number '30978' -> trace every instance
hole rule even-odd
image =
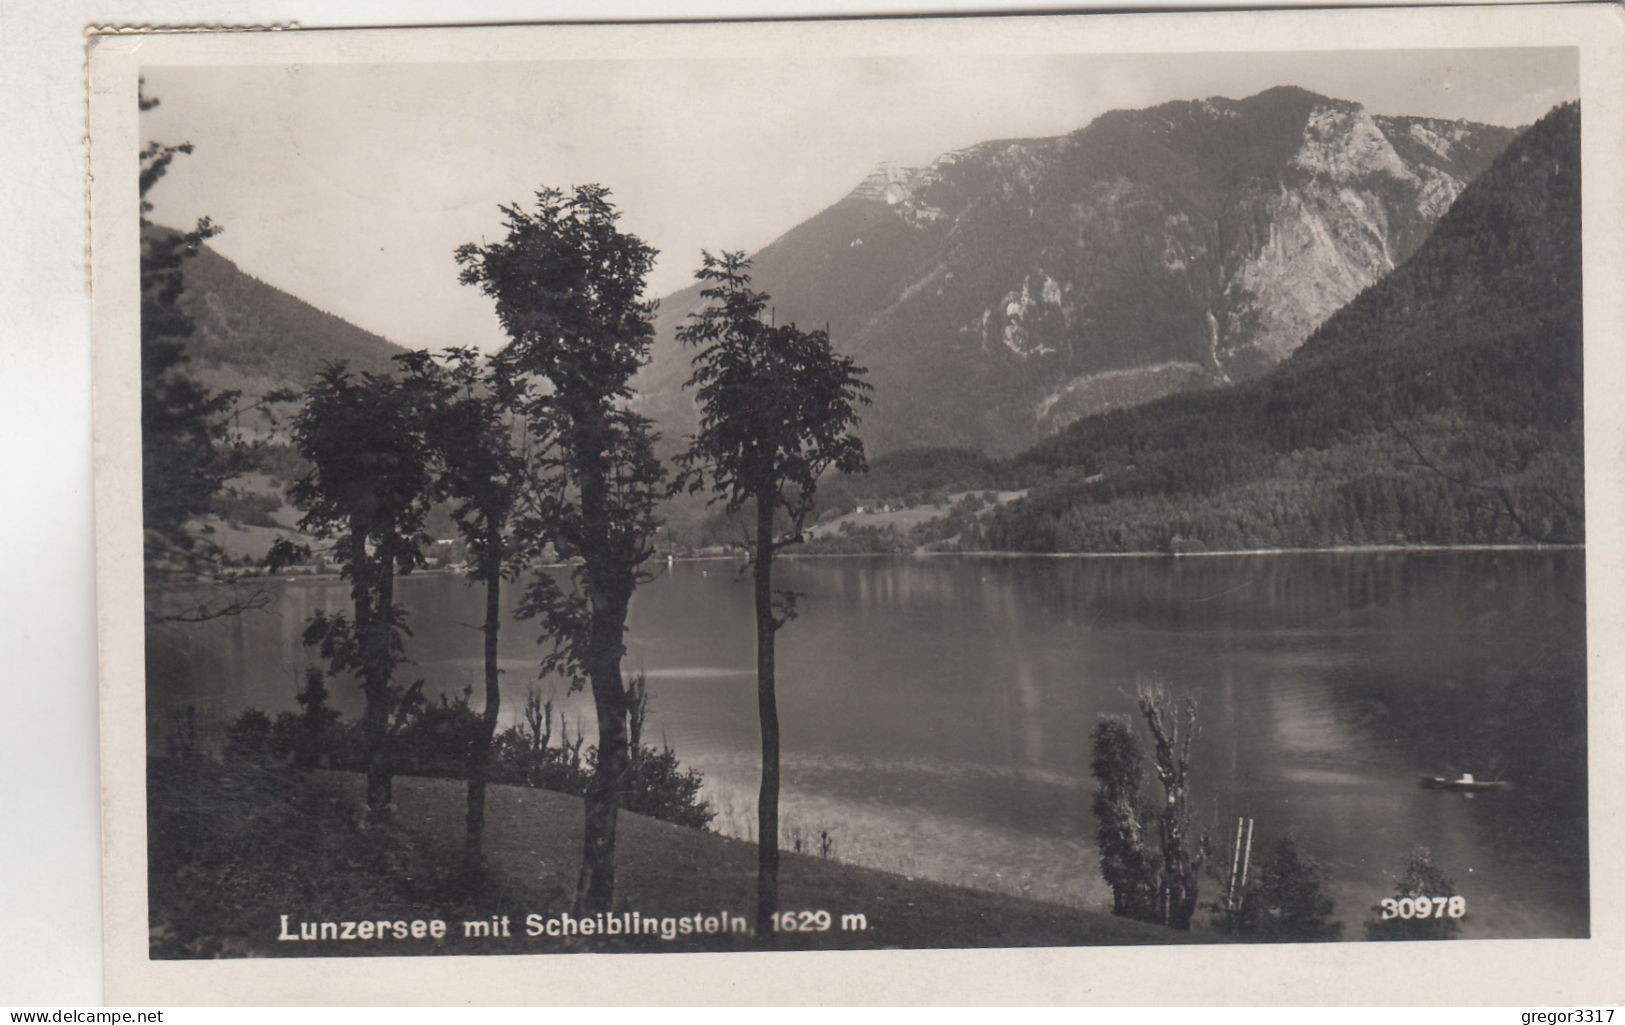
[[[1466,913],[1466,903],[1464,896],[1421,896],[1383,899],[1380,904],[1382,920],[1398,919],[1463,918]]]

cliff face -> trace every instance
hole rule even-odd
[[[876,451],[914,444],[963,444],[998,452],[1019,448],[1084,415],[1254,377],[1289,356],[1327,317],[1408,257],[1464,187],[1513,137],[1509,129],[1468,123],[1376,116],[1351,103],[1280,87],[1241,101],[1214,99],[1108,113],[1076,133],[1052,139],[994,141],[945,154],[922,168],[881,165],[845,198],[755,254],[755,283],[773,295],[778,319],[830,327],[836,345],[870,367],[876,391],[863,431]],[[664,300],[654,361],[644,374],[645,407],[674,436],[692,428],[692,401],[679,390],[688,362],[673,340],[674,329],[701,301],[693,288]]]
[[[1326,319],[1279,367],[1236,387],[1184,395],[1077,421],[1010,462],[1009,476],[1031,487],[1025,499],[994,515],[986,540],[994,547],[1040,551],[1162,550],[1175,535],[1217,548],[1298,547],[1338,544],[1580,543],[1585,533],[1580,109],[1566,104],[1521,133],[1460,195],[1407,260]]]

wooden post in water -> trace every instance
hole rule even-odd
[[[1250,865],[1250,855],[1253,839],[1253,819],[1241,815],[1238,819],[1233,852],[1232,867],[1225,899],[1225,908],[1233,925],[1243,906]]]
[[[1245,894],[1249,872],[1250,854],[1253,843],[1253,819],[1249,817],[1247,821],[1247,826],[1245,844],[1243,850],[1240,880],[1240,885],[1237,895],[1236,907],[1239,914],[1245,899]]]
[[[1241,857],[1241,850],[1244,826],[1244,818],[1238,816],[1236,835],[1233,844],[1233,852],[1232,865],[1227,882],[1227,887],[1225,895],[1225,909],[1228,914],[1234,915],[1236,887]]]

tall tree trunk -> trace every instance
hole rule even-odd
[[[487,782],[490,775],[491,748],[499,717],[500,703],[498,641],[501,622],[501,529],[492,517],[486,517],[485,559],[482,571],[486,585],[484,638],[485,701],[479,730],[473,739],[468,775],[466,830],[464,853],[464,873],[470,879],[476,878],[481,872]]]
[[[1182,777],[1167,791],[1167,801],[1161,821],[1161,839],[1163,851],[1162,895],[1166,924],[1175,929],[1188,930],[1196,909],[1198,886],[1197,870],[1189,847],[1190,839],[1187,834],[1186,788]]]
[[[758,488],[756,495],[757,523],[754,580],[757,645],[758,699],[762,757],[758,813],[758,864],[756,933],[764,942],[773,936],[773,917],[778,909],[780,739],[775,689],[775,624],[772,599],[773,517],[774,507],[771,490]]]
[[[366,746],[366,799],[369,818],[379,821],[389,818],[392,801],[392,783],[388,754],[387,702],[375,699],[369,693],[364,722],[364,738]]]
[[[358,517],[351,517],[348,536],[354,612],[354,640],[359,647],[362,661],[360,672],[365,705],[362,718],[363,755],[366,772],[366,799],[369,819],[385,818],[392,795],[384,755],[387,744],[387,682],[381,685],[380,666],[376,658],[377,645],[378,569],[366,548],[366,524]]]
[[[584,662],[593,695],[599,735],[596,767],[584,798],[583,855],[575,906],[580,913],[612,910],[617,817],[628,770],[628,737],[626,696],[620,666],[634,568],[613,541],[608,512],[607,426],[605,410],[595,407],[576,413],[575,445],[580,469],[581,507],[584,524],[582,551],[590,598],[587,650]]]
[[[590,654],[588,669],[598,723],[598,746],[596,768],[586,792],[582,865],[577,889],[576,906],[578,914],[613,910],[617,817],[626,783],[629,738],[624,684],[620,669],[621,634],[626,614],[614,615],[614,601],[595,595],[589,636]]]
[[[1196,706],[1192,698],[1178,703],[1164,693],[1142,687],[1138,700],[1142,714],[1153,737],[1157,773],[1164,792],[1164,801],[1159,820],[1159,835],[1162,857],[1162,869],[1158,895],[1158,908],[1162,922],[1175,929],[1188,930],[1197,905],[1203,842],[1197,837],[1198,851],[1192,852],[1187,802],[1189,750],[1197,732]]]
[[[393,553],[386,549],[375,554],[372,570],[376,575],[374,592],[376,603],[364,628],[359,627],[366,663],[366,704],[364,730],[367,752],[367,802],[369,817],[375,820],[388,820],[393,810],[391,749],[389,722],[393,702],[390,691],[392,654],[389,649],[393,611],[394,571]]]

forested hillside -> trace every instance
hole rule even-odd
[[[1573,542],[1583,539],[1579,108],[1568,104],[1553,111],[1521,136],[1464,192],[1412,257],[1329,319],[1288,361],[1258,380],[1223,390],[1177,395],[1145,406],[1088,418],[1026,452],[1010,465],[1010,479],[1034,485],[1028,498],[989,515],[984,543],[993,548],[1042,551],[1164,550],[1171,544],[1231,548],[1389,543]]]
[[[196,326],[184,344],[192,372],[213,390],[237,390],[253,398],[277,388],[301,388],[310,382],[327,361],[344,361],[357,370],[384,372],[393,369],[391,358],[404,350],[385,339],[318,308],[244,272],[231,261],[204,244],[184,265],[184,289],[177,303]],[[155,227],[147,230],[164,232],[170,229]]]

